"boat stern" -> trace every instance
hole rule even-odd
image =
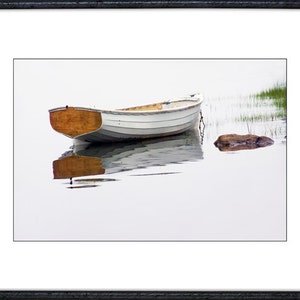
[[[50,123],[53,129],[58,132],[63,134],[71,138],[75,138],[78,136],[92,132],[97,130],[101,127],[102,123],[102,119],[101,112],[96,110],[71,107],[66,106],[66,107],[49,110],[50,118]]]

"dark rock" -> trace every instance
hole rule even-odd
[[[222,135],[218,137],[218,138],[214,143],[215,146],[219,148],[219,150],[224,151],[233,151],[251,149],[255,149],[255,148],[268,146],[273,144],[274,142],[271,138],[264,136],[260,136],[249,134],[245,135],[231,134],[225,134],[227,135]]]
[[[260,138],[259,136],[256,142],[256,143],[258,146],[259,147],[263,147],[268,146],[274,144],[274,141],[270,138],[265,136],[261,136]]]

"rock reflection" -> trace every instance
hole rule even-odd
[[[53,169],[54,179],[71,178],[91,175],[110,174],[142,168],[146,168],[154,166],[159,166],[203,159],[203,153],[200,141],[199,131],[191,131],[175,136],[140,141],[121,143],[103,144],[99,145],[95,144],[82,144],[74,145],[73,151],[67,151],[57,160],[53,161]]]

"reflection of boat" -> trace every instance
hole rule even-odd
[[[50,116],[50,122],[53,129],[71,138],[78,140],[90,142],[100,142],[121,141],[133,139],[141,139],[167,136],[181,133],[196,126],[199,120],[200,106],[202,99],[201,95],[197,94],[192,96],[173,101],[163,102],[154,104],[114,110],[104,110],[76,107],[62,107],[49,110]]]
[[[63,154],[61,158],[53,162],[54,179],[75,177],[100,174],[106,174],[132,170],[139,168],[145,168],[153,166],[161,166],[174,163],[181,163],[187,161],[195,161],[203,158],[203,154],[200,143],[199,135],[199,131],[193,130],[175,136],[138,141],[123,143],[104,144],[100,145],[90,144],[75,145],[73,151],[69,151]]]
[[[101,159],[96,157],[87,157],[79,156],[74,154],[72,155],[66,156],[58,160],[53,161],[53,171],[55,179],[70,178],[83,176],[94,175],[104,174],[105,170],[102,167]]]

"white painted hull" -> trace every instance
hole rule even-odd
[[[90,142],[104,142],[119,141],[151,138],[178,134],[197,127],[199,123],[200,107],[202,100],[200,97],[189,97],[177,101],[160,103],[160,110],[134,110],[130,109],[118,110],[100,110],[80,108],[74,108],[78,110],[86,110],[90,112],[99,112],[101,115],[101,126],[95,130],[71,137],[76,140]]]
[[[199,110],[197,106],[195,108],[183,111],[169,113],[143,114],[135,114],[134,116],[131,114],[114,114],[107,112],[102,112],[102,119],[103,123],[100,129],[91,133],[76,137],[76,139],[87,141],[120,141],[130,139],[142,139],[177,134],[188,130],[194,128],[199,121]]]

